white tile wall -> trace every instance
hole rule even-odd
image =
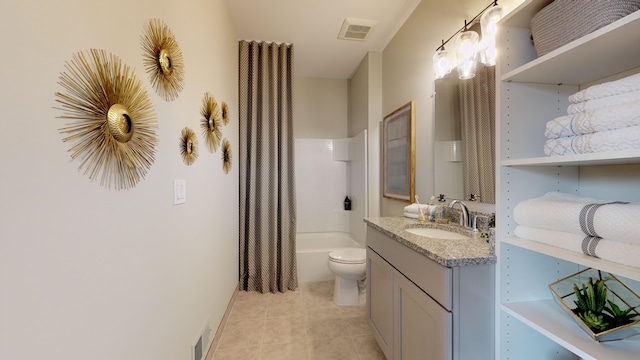
[[[343,209],[343,202],[347,192],[347,161],[333,161],[333,139],[295,139],[296,153],[296,170],[297,232],[349,232],[349,213]]]

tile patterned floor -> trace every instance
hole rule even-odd
[[[273,294],[262,294],[255,292],[239,292],[212,359],[216,360],[381,360],[385,358],[372,335],[366,320],[366,306],[350,307],[336,306],[332,301],[333,281],[325,282],[304,283],[295,291]]]

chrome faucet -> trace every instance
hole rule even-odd
[[[459,200],[452,200],[449,204],[449,208],[453,209],[456,204],[459,204],[461,209],[462,215],[462,217],[460,225],[468,229],[471,229],[473,225],[470,218],[468,209],[466,205],[463,201]]]

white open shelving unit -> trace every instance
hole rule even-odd
[[[548,289],[548,284],[588,267],[596,268],[619,276],[634,289],[640,285],[640,269],[591,257],[544,244],[515,237],[513,231],[516,225],[512,218],[513,209],[519,202],[554,191],[615,200],[640,201],[640,151],[636,150],[579,155],[546,157],[543,152],[544,130],[547,121],[566,114],[568,96],[580,90],[583,85],[614,78],[621,73],[640,72],[640,11],[639,11],[538,58],[530,40],[529,22],[534,14],[552,1],[546,0],[526,0],[502,20],[498,43],[501,52],[497,67],[498,131],[497,151],[500,166],[497,175],[497,253],[499,258],[497,276],[497,322],[496,347],[500,359],[640,359],[640,336],[618,341],[603,343],[595,342],[556,305]]]

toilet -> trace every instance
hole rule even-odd
[[[331,271],[335,274],[335,279],[333,299],[335,304],[343,306],[357,306],[363,304],[363,300],[360,284],[365,278],[366,272],[366,250],[363,248],[346,248],[333,251],[329,253],[328,266]]]

